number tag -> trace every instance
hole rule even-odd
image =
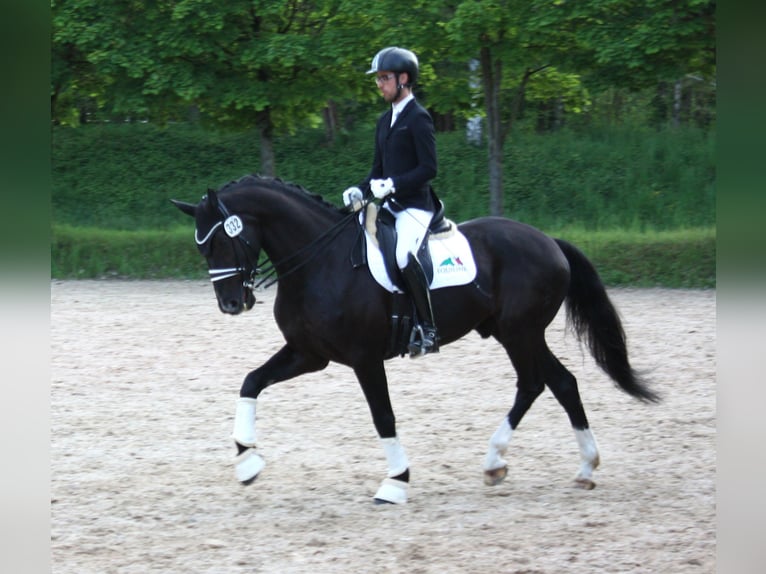
[[[225,231],[228,236],[233,238],[237,236],[241,233],[243,229],[243,225],[241,219],[236,215],[232,215],[227,218],[224,222],[224,227]]]

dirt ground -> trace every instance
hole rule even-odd
[[[511,405],[516,378],[501,346],[472,334],[424,360],[394,359],[386,364],[401,439],[411,462],[410,502],[402,506],[374,506],[371,500],[387,469],[365,402],[350,369],[338,365],[269,388],[258,401],[259,450],[268,465],[255,483],[245,488],[234,479],[231,434],[235,403],[243,376],[281,348],[282,338],[272,319],[273,290],[258,294],[259,302],[248,314],[233,318],[219,313],[209,282],[54,281],[51,285],[51,552],[53,573],[303,573],[483,573],[548,574],[570,572],[625,573],[711,573],[715,571],[716,387],[716,291],[610,290],[625,325],[633,365],[649,375],[664,400],[660,405],[643,405],[614,387],[568,330],[561,313],[548,332],[549,345],[576,377],[602,457],[594,491],[584,491],[571,486],[579,464],[576,441],[563,411],[548,390],[535,403],[510,442],[508,479],[496,488],[483,485],[481,464],[491,435]]]

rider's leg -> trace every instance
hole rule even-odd
[[[424,272],[418,261],[414,256],[427,234],[428,227],[433,216],[432,212],[413,208],[409,208],[402,211],[396,212],[392,210],[396,218],[396,225],[397,238],[396,251],[397,265],[401,269],[407,291],[413,299],[420,324],[414,326],[410,346],[410,353],[411,357],[421,356],[426,353],[438,351],[436,329],[431,306],[429,286]]]
[[[408,208],[398,212],[390,210],[396,218],[395,226],[397,238],[396,251],[397,266],[402,270],[409,262],[409,253],[417,253],[425,237],[434,212],[412,208]],[[388,209],[387,204],[384,208]]]
[[[397,239],[396,252],[397,264],[402,272],[406,288],[413,300],[420,324],[414,326],[410,344],[410,357],[417,357],[430,352],[438,352],[438,346],[436,329],[430,297],[428,281],[422,268],[415,255],[427,234],[428,227],[433,217],[433,212],[413,208],[409,208],[399,212],[395,212]]]
[[[416,331],[411,338],[409,349],[411,357],[417,357],[425,354],[438,352],[438,339],[431,301],[428,281],[424,271],[416,257],[410,252],[408,264],[402,270],[402,275],[415,306],[419,319],[420,325],[415,327]]]

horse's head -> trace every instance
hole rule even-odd
[[[208,192],[197,205],[175,200],[170,201],[180,210],[196,219],[195,240],[200,252],[206,259],[220,310],[229,314],[238,314],[245,310],[251,309],[255,302],[253,287],[260,247],[258,230],[252,217],[230,212],[213,189]]]

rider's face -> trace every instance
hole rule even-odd
[[[385,101],[389,103],[394,103],[404,95],[397,89],[397,84],[406,82],[407,78],[406,72],[399,75],[399,81],[397,81],[397,76],[394,72],[383,71],[377,73],[375,81]],[[397,99],[397,94],[399,91],[399,96]]]

